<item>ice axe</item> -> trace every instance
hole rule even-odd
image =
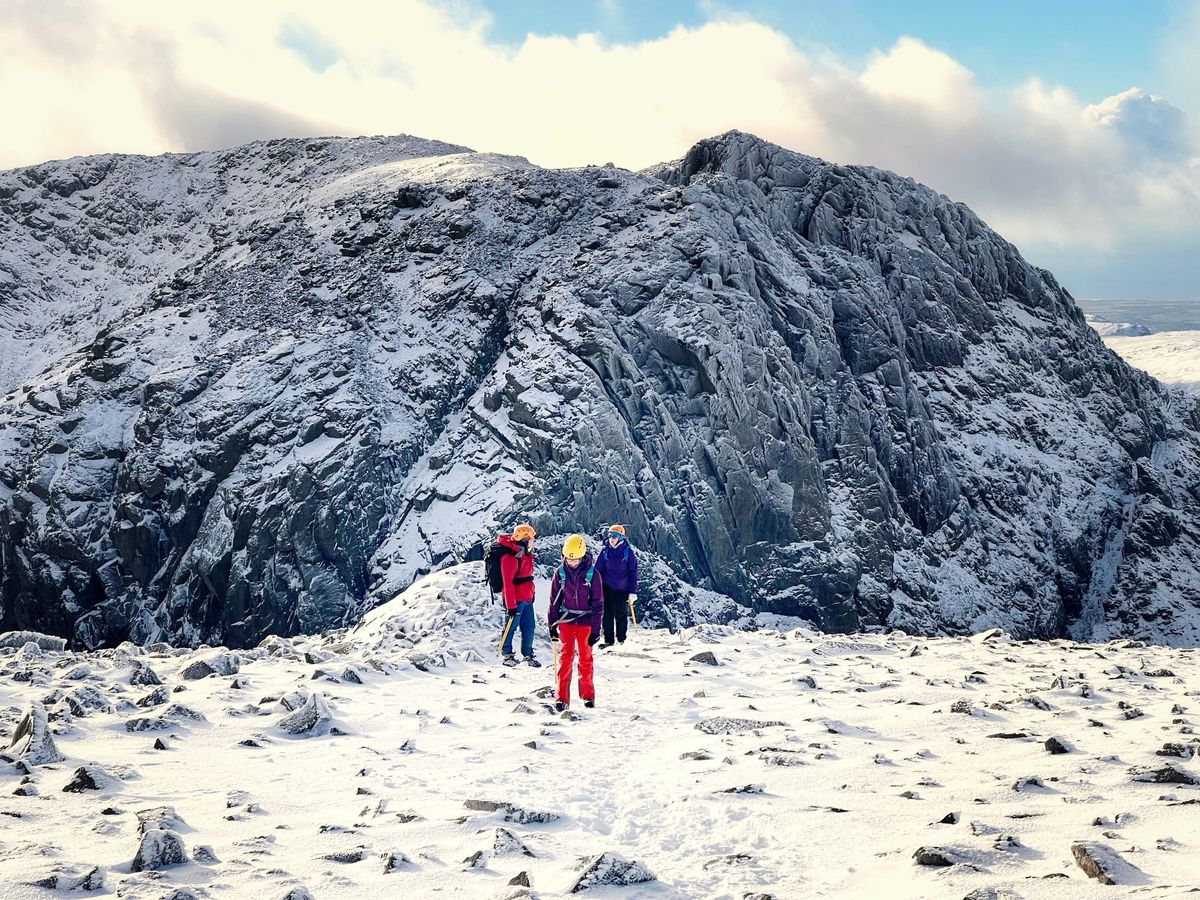
[[[634,603],[632,599],[627,598],[630,614],[631,619],[635,630],[638,628],[638,624],[636,614],[634,608]]]

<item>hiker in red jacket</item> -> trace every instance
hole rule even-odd
[[[541,664],[535,657],[533,651],[533,636],[535,625],[533,607],[535,588],[533,571],[534,563],[532,548],[535,532],[531,525],[522,522],[514,528],[511,535],[499,534],[497,541],[505,551],[501,557],[500,566],[502,581],[502,593],[507,615],[501,646],[504,666],[515,666],[519,663],[513,651],[513,631],[519,626],[521,633],[521,651],[528,665],[539,668]]]
[[[604,606],[602,576],[594,569],[593,560],[582,535],[574,533],[566,539],[563,549],[563,562],[552,579],[548,621],[551,639],[562,641],[558,661],[556,710],[563,711],[569,707],[572,666],[575,655],[579,660],[579,692],[585,706],[591,708],[595,705],[592,647],[600,637]]]

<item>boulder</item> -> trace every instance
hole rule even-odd
[[[46,765],[61,762],[66,758],[59,752],[53,737],[49,732],[47,714],[42,704],[33,702],[18,722],[9,745],[4,755],[11,759],[23,762],[31,766]]]
[[[322,693],[311,693],[303,704],[277,722],[277,728],[288,734],[310,736],[328,732],[332,722],[332,716]]]
[[[570,888],[569,893],[580,893],[594,888],[611,887],[620,887],[657,881],[655,876],[641,863],[627,859],[618,854],[606,852],[590,858],[585,863],[582,872]]]
[[[131,872],[155,870],[188,863],[186,850],[182,837],[173,831],[154,828],[143,830],[139,847],[131,864]]]

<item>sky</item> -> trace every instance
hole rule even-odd
[[[547,167],[609,162],[633,169],[682,156],[695,141],[734,128],[834,162],[874,165],[908,175],[970,206],[1036,264],[1048,267],[1076,297],[1200,299],[1200,95],[1200,0],[1015,0],[990,4],[945,0],[844,0],[840,3],[755,0],[390,0],[386,2],[302,0],[220,0],[184,5],[145,0],[0,0],[0,169],[101,152],[155,153],[221,148],[268,137],[406,133],[524,157]]]

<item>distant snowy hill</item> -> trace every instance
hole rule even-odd
[[[1104,336],[1105,344],[1132,366],[1146,372],[1164,384],[1179,388],[1191,394],[1200,394],[1200,331],[1170,331],[1142,334],[1120,333]]]
[[[963,206],[891,172],[828,164],[735,132],[696,144],[683,159],[637,174],[607,167],[560,170],[411,137],[272,141],[209,154],[75,159],[0,174],[0,484],[0,627],[52,631],[93,647],[133,639],[254,646],[266,633],[295,634],[350,623],[427,572],[465,559],[493,529],[527,516],[547,536],[623,520],[647,561],[647,621],[677,625],[785,614],[837,631],[889,626],[927,633],[964,633],[999,624],[1018,636],[1137,637],[1174,644],[1200,641],[1200,417],[1193,402],[1124,364],[1102,344],[1068,294]]]
[[[139,900],[192,897],[340,898],[384,897],[539,898],[858,897],[1056,900],[1110,895],[1185,898],[1195,887],[1200,834],[1195,651],[1116,643],[1017,642],[999,632],[933,640],[903,634],[831,636],[803,628],[744,632],[721,626],[633,632],[623,650],[597,653],[597,707],[554,714],[548,668],[502,668],[495,653],[495,616],[471,566],[432,575],[381,608],[356,630],[295,639],[272,637],[251,651],[137,646],[77,654],[21,642],[0,649],[0,748],[13,762],[0,765],[0,892],[6,898],[104,895]],[[535,647],[548,660],[544,634]]]

